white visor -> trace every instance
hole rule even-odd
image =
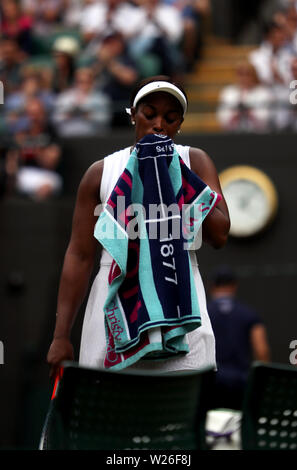
[[[187,100],[183,92],[179,88],[172,84],[166,81],[156,81],[148,84],[141,88],[136,95],[133,103],[133,107],[136,107],[137,103],[145,96],[154,92],[159,92],[163,91],[168,93],[174,96],[178,100],[182,107],[184,116],[187,110]],[[126,108],[126,112],[131,115],[131,108]]]

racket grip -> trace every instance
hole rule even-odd
[[[55,378],[53,390],[51,398],[52,401],[56,396],[59,384],[60,381],[63,375],[63,367],[60,367],[57,373]]]

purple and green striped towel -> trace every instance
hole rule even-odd
[[[185,165],[178,153],[172,140],[166,136],[150,134],[139,141],[131,154],[126,167],[110,196],[96,224],[94,235],[112,257],[113,261],[109,275],[109,290],[104,306],[107,347],[104,367],[119,371],[141,359],[166,359],[189,351],[185,334],[201,326],[201,318],[188,249],[193,241],[204,219],[221,199],[220,195],[216,193]]]

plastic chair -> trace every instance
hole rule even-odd
[[[213,371],[209,369],[199,372],[194,371],[165,374],[158,374],[134,372],[112,372],[104,370],[83,368],[74,363],[64,363],[63,368],[63,375],[56,394],[50,405],[42,433],[39,449],[44,450],[58,449],[77,450],[89,449],[98,450],[148,449],[206,449],[205,436],[205,424],[207,408],[207,390],[212,381]]]
[[[293,366],[278,364],[258,363],[253,364],[250,371],[243,407],[243,413],[241,431],[242,450],[293,450],[297,449],[297,367]]]

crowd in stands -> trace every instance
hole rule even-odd
[[[217,116],[222,128],[228,131],[260,132],[297,131],[297,19],[297,0],[280,0],[270,18],[263,28],[263,38],[259,45],[248,54],[245,61],[237,64],[235,72],[236,78],[233,84],[224,87],[220,95]]]
[[[2,0],[0,6],[0,79],[4,89],[4,103],[0,105],[0,158],[1,188],[16,188],[18,192],[42,200],[50,194],[59,194],[62,184],[59,173],[62,151],[60,144],[61,138],[76,136],[86,137],[99,136],[116,127],[130,125],[124,109],[129,105],[131,91],[138,80],[151,75],[162,74],[170,75],[182,83],[184,76],[193,66],[198,57],[201,39],[200,24],[202,16],[208,13],[210,0]]]
[[[170,75],[181,83],[200,57],[203,18],[209,15],[213,4],[212,0],[2,0],[0,4],[0,82],[4,90],[4,100],[0,107],[0,196],[11,189],[37,199],[59,194],[63,185],[59,170],[62,159],[61,138],[77,136],[83,137],[100,136],[115,128],[129,126],[129,119],[125,112],[132,89],[139,79],[158,74]],[[218,105],[217,116],[223,130],[261,132],[280,130],[296,130],[297,72],[297,0],[266,0],[276,5],[269,22],[263,29],[263,39],[244,61],[236,65],[236,81],[222,90]]]

